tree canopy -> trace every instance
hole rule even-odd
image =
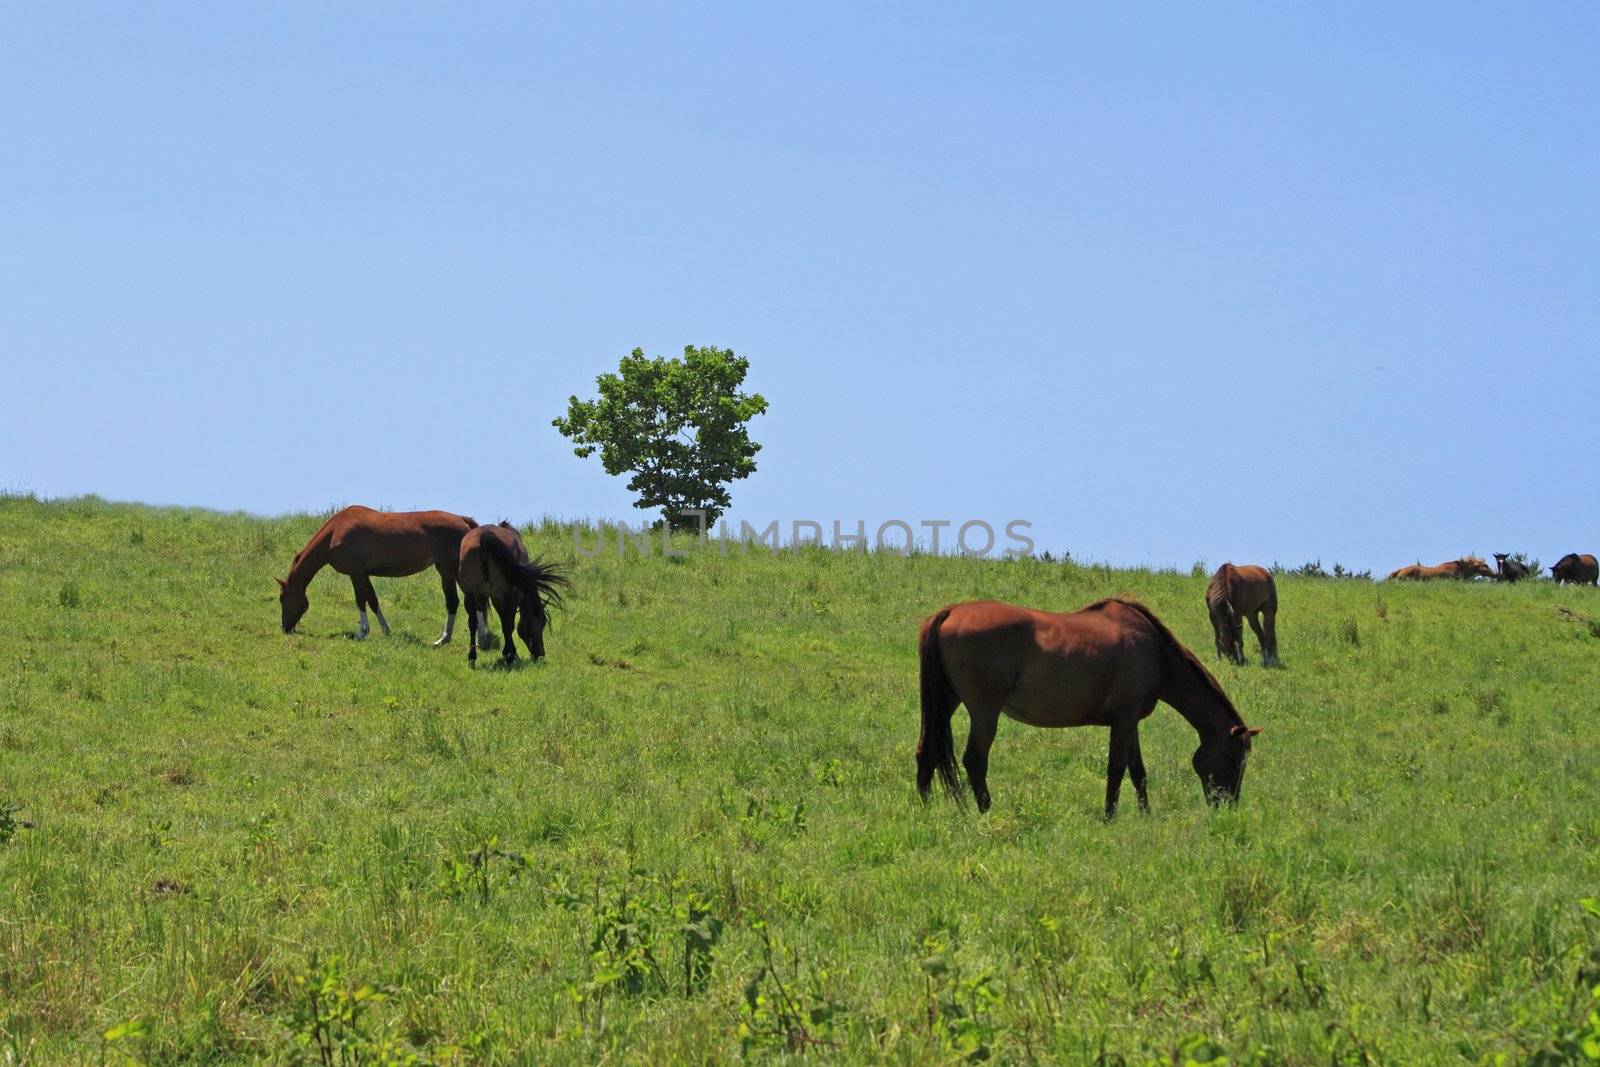
[[[637,494],[636,507],[660,510],[670,527],[695,527],[696,517],[682,515],[684,509],[702,509],[709,526],[732,504],[728,484],[753,474],[759,445],[748,436],[748,421],[767,410],[767,401],[758,393],[740,392],[750,364],[730,350],[689,345],[681,358],[647,357],[639,347],[621,361],[617,371],[597,377],[598,396],[587,401],[571,396],[566,415],[553,420],[553,425],[574,443],[575,455],[586,458],[598,450],[607,474],[633,473],[627,488]]]

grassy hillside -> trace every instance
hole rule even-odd
[[[349,581],[324,571],[298,634],[280,633],[274,583],[318,519],[262,520],[192,511],[0,500],[0,811],[0,915],[0,1062],[236,1060],[329,1055],[499,1062],[708,1061],[800,1053],[839,1060],[1145,1062],[1224,1051],[1238,1063],[1519,1062],[1580,1015],[1573,978],[1600,928],[1576,903],[1600,891],[1600,647],[1593,590],[1281,580],[1283,669],[1215,667],[1248,722],[1264,725],[1237,810],[1208,811],[1188,765],[1194,733],[1164,705],[1143,727],[1154,814],[1101,821],[1105,730],[1043,731],[1003,722],[992,760],[993,812],[918,803],[912,786],[918,619],[949,601],[989,596],[1065,611],[1111,593],[1139,596],[1212,663],[1200,577],[1053,564],[807,553],[575,560],[573,591],[539,666],[468,671],[464,641],[435,651],[442,601],[432,575],[377,583],[395,634],[356,643]],[[534,549],[571,560],[570,532],[552,525],[528,531]]]

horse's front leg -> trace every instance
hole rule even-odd
[[[1137,721],[1115,720],[1112,725],[1109,750],[1105,802],[1105,818],[1110,819],[1115,816],[1122,781],[1128,767],[1132,750],[1137,741]]]

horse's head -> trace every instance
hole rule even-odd
[[[308,609],[309,603],[305,590],[290,585],[283,579],[277,579],[280,590],[279,598],[281,609],[282,628],[285,633],[291,633]]]
[[[1480,558],[1472,556],[1467,556],[1457,561],[1457,570],[1458,576],[1469,578],[1474,577],[1492,578],[1494,573],[1485,561]]]
[[[1208,606],[1213,626],[1217,652],[1220,657],[1238,663],[1243,663],[1243,628],[1240,618],[1230,602],[1226,599],[1209,600]]]
[[[524,601],[524,606],[519,627],[519,632],[530,651],[530,655],[535,659],[543,658],[546,653],[543,634],[550,624],[548,611],[541,597],[527,597]]]
[[[1250,754],[1252,739],[1261,732],[1262,727],[1249,727],[1241,724],[1233,726],[1228,733],[1215,736],[1203,742],[1193,755],[1192,764],[1203,785],[1208,802],[1214,806],[1222,802],[1236,803],[1240,796],[1245,765]]]

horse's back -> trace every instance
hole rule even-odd
[[[1144,613],[1118,600],[1106,600],[1072,613],[1053,613],[992,601],[968,602],[948,607],[940,631],[940,645],[947,672],[964,700],[997,704],[1018,720],[1041,726],[1103,725],[1107,709],[1153,701],[1161,680],[1161,637]]]
[[[512,586],[485,542],[494,541],[504,546],[518,562],[529,563],[529,556],[517,530],[506,524],[477,526],[467,531],[461,539],[458,563],[458,581],[471,594],[485,593],[498,597],[508,595]]]
[[[1269,570],[1257,565],[1236,565],[1226,562],[1215,572],[1207,590],[1207,602],[1212,603],[1225,596],[1237,612],[1250,613],[1269,607],[1276,608],[1276,593],[1274,580]]]
[[[374,576],[401,577],[416,573],[431,565],[437,565],[449,571],[454,569],[461,539],[471,528],[469,519],[445,511],[385,512],[362,506],[351,506],[340,511],[329,521],[330,547],[335,568],[345,572],[357,569]]]

